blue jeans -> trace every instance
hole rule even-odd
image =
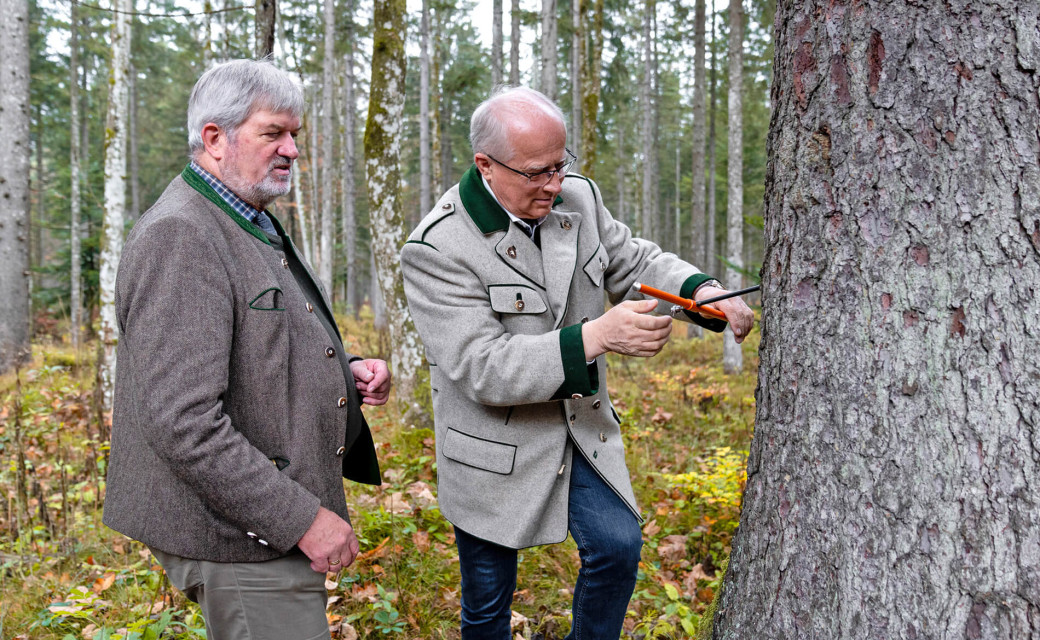
[[[565,640],[607,640],[619,638],[628,604],[634,589],[642,542],[641,529],[634,514],[575,448],[572,460],[569,500],[568,528],[578,547],[581,563],[572,605],[572,630]],[[456,527],[455,531],[461,571],[461,628],[463,640],[509,640],[512,597],[516,587],[518,552],[472,536]]]

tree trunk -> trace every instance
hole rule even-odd
[[[27,0],[0,0],[0,120],[0,135],[12,147],[4,163],[0,163],[0,275],[0,298],[4,301],[0,307],[0,374],[28,358],[30,351],[29,320],[29,224],[30,118],[29,9]]]
[[[79,49],[78,38],[79,28],[78,3],[72,3],[70,7],[70,58],[69,81],[70,115],[69,129],[70,135],[70,335],[72,348],[78,353],[79,349],[82,304],[81,295],[81,259],[80,222],[81,207],[80,196],[80,143],[79,76]]]
[[[617,188],[618,205],[617,218],[623,223],[631,225],[632,221],[628,213],[626,197],[626,181],[627,173],[625,139],[625,127],[619,124],[617,132],[617,154],[618,154],[615,179]]]
[[[255,0],[255,27],[256,55],[258,59],[274,55],[275,30],[277,10],[277,0]]]
[[[509,83],[512,85],[519,85],[520,81],[519,64],[521,40],[521,17],[520,0],[512,0],[511,9],[511,38],[510,61],[510,70]]]
[[[129,74],[130,68],[130,22],[131,0],[115,0],[116,13],[112,18],[111,43],[111,65],[109,79],[109,99],[106,123],[105,154],[104,221],[103,225],[99,277],[101,304],[100,340],[102,344],[101,385],[101,397],[106,411],[112,407],[116,369],[116,345],[119,339],[114,299],[116,275],[123,242],[123,229],[127,206],[126,202]]]
[[[211,0],[204,0],[203,5],[203,10],[204,14],[203,21],[203,32],[204,36],[203,51],[203,69],[209,69],[213,58],[212,35],[212,15],[214,8]]]
[[[420,42],[420,92],[419,99],[420,107],[419,128],[420,138],[419,145],[420,197],[419,203],[420,215],[425,216],[430,210],[432,206],[431,181],[430,132],[430,57],[429,53],[430,41],[430,23],[429,0],[422,0],[422,8]],[[498,12],[497,17],[499,30],[498,37],[501,37],[500,29],[501,11],[500,0],[496,0]],[[498,72],[500,77],[501,71],[500,63]],[[501,49],[501,41],[497,44]]]
[[[342,171],[343,215],[342,231],[346,263],[346,306],[357,317],[360,305],[358,292],[357,259],[357,226],[355,200],[356,196],[355,173],[356,108],[354,64],[354,0],[348,0],[346,37],[347,49],[344,59],[344,75]]]
[[[744,502],[714,633],[714,638],[957,638],[1007,640],[1037,638],[1040,625],[1040,547],[1037,440],[1040,429],[1040,333],[1035,329],[1040,312],[1040,108],[1040,48],[1037,4],[1008,0],[962,3],[895,2],[849,6],[818,0],[779,3],[776,18],[776,61],[766,183],[766,237],[761,358],[756,417]]]
[[[653,159],[655,151],[653,130],[654,122],[653,98],[652,93],[653,84],[652,21],[652,15],[655,9],[655,0],[644,0],[643,31],[643,80],[640,86],[640,109],[642,117],[641,135],[642,139],[643,170],[642,175],[641,223],[640,236],[649,240],[656,240],[656,230],[654,226],[655,213],[653,205],[654,166]]]
[[[370,103],[365,134],[365,154],[368,179],[368,196],[372,233],[372,248],[377,269],[375,274],[387,308],[392,349],[391,360],[398,400],[407,410],[407,420],[425,423],[417,394],[418,374],[422,364],[422,349],[406,304],[398,256],[406,237],[405,218],[400,202],[400,141],[405,93],[405,51],[404,46],[405,0],[376,0],[374,7],[374,26]]]
[[[708,146],[708,171],[705,249],[706,253],[705,258],[706,267],[714,277],[721,273],[716,245],[717,198],[716,193],[717,185],[716,140],[717,84],[716,69],[715,24],[716,14],[713,10],[711,18],[712,38],[712,56],[710,72],[710,94]]]
[[[741,0],[730,0],[729,8],[730,28],[729,44],[728,141],[728,166],[727,229],[727,256],[726,285],[732,289],[739,289],[741,285],[741,275],[737,268],[742,267],[743,223],[743,202],[742,105],[743,13]],[[743,362],[741,345],[736,342],[728,325],[725,331],[723,355],[723,368],[726,373],[733,374],[741,371]]]
[[[294,168],[292,176],[293,184],[293,196],[296,208],[297,217],[300,227],[300,236],[304,254],[309,264],[314,265],[314,257],[312,247],[312,237],[309,231],[309,226],[306,215],[306,209],[304,201],[304,195],[301,186],[301,172],[298,163]]]
[[[322,162],[321,179],[322,189],[321,224],[321,245],[319,267],[319,276],[331,297],[333,290],[333,248],[336,217],[335,213],[333,180],[334,148],[333,117],[335,85],[334,77],[335,43],[335,11],[334,0],[324,0],[324,54],[322,98]]]
[[[705,257],[705,223],[706,219],[705,152],[706,119],[705,36],[705,0],[696,0],[694,23],[694,79],[691,172],[691,216],[690,259],[692,263],[702,270],[710,272]]]
[[[588,39],[589,47],[582,70],[582,107],[580,173],[594,179],[595,167],[597,161],[598,123],[598,115],[602,83],[600,78],[602,65],[604,9],[604,0],[592,0],[594,4],[592,21],[582,19],[583,24],[590,24]],[[587,13],[588,1],[582,3],[583,13]]]
[[[131,62],[129,76],[129,155],[130,177],[130,207],[127,218],[128,222],[132,223],[138,219],[140,215],[139,153],[138,146],[137,92],[136,69]]]
[[[542,0],[541,19],[541,78],[540,91],[552,100],[556,100],[557,86],[557,0]]]
[[[320,264],[323,259],[320,241],[320,230],[322,226],[322,218],[321,203],[319,187],[321,174],[319,164],[319,158],[320,142],[318,133],[319,127],[319,105],[316,95],[313,95],[309,126],[310,131],[309,176],[311,219],[311,244],[314,255],[314,265],[320,270]]]
[[[582,84],[583,48],[583,33],[580,6],[583,0],[571,0],[571,18],[572,26],[571,49],[571,81],[572,121],[569,139],[572,146],[571,151],[580,157],[582,153]]]
[[[503,0],[493,0],[493,20],[491,61],[492,79],[492,87],[496,87],[502,83],[503,77]],[[423,215],[428,211],[424,208]]]

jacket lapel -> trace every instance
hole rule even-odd
[[[582,216],[576,212],[553,210],[541,226],[541,256],[544,272],[545,284],[550,308],[556,320],[555,328],[561,327],[566,313],[570,287],[574,275],[577,258],[579,230]]]
[[[505,235],[498,238],[495,250],[499,257],[512,269],[528,280],[542,288],[546,288],[545,280],[543,276],[542,253],[527,234],[515,224],[509,224],[505,230]]]

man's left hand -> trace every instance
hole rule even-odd
[[[732,331],[736,342],[740,344],[750,332],[754,321],[754,313],[740,297],[734,297],[705,306],[718,309],[724,313]],[[695,301],[709,299],[716,296],[726,294],[730,291],[709,286],[702,286],[695,291]]]
[[[356,387],[361,397],[361,403],[376,406],[385,404],[388,398],[391,387],[391,375],[385,361],[378,359],[366,359],[351,362],[350,367],[356,382]]]

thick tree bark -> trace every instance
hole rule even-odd
[[[407,419],[416,423],[427,422],[417,398],[418,373],[422,365],[422,348],[407,307],[398,257],[400,249],[406,239],[405,216],[400,203],[400,149],[402,118],[405,95],[405,55],[404,44],[405,0],[376,0],[374,7],[374,31],[370,103],[365,134],[365,156],[368,179],[368,198],[373,238],[372,245],[379,287],[386,305],[392,349],[391,361],[398,401],[407,409]]]
[[[81,274],[81,249],[80,226],[81,205],[80,170],[80,129],[81,125],[79,87],[79,45],[78,40],[79,28],[78,3],[72,3],[70,7],[70,58],[69,81],[70,115],[69,127],[70,139],[70,334],[72,348],[78,352],[80,341],[80,328],[82,323]]]
[[[277,0],[255,0],[255,24],[256,58],[262,58],[273,55],[275,38],[275,30],[277,10]]]
[[[0,163],[0,280],[0,361],[0,374],[28,357],[30,347],[29,324],[29,214],[30,128],[29,9],[27,0],[0,0],[0,137],[11,146],[4,162]]]
[[[521,40],[521,19],[520,0],[512,0],[510,13],[511,21],[511,29],[510,68],[509,83],[514,86],[519,84],[520,80],[519,64]]]
[[[557,0],[542,0],[541,17],[541,61],[540,68],[541,74],[540,91],[553,100],[556,100],[557,88],[557,28],[558,24],[557,15]]]
[[[343,140],[342,171],[343,215],[342,230],[346,264],[346,305],[358,317],[361,297],[358,291],[356,198],[355,168],[356,158],[355,144],[356,136],[356,109],[354,63],[354,0],[348,0],[346,37],[347,49],[344,59]]]
[[[742,0],[730,0],[729,9],[730,26],[729,47],[729,76],[728,109],[729,114],[728,151],[727,245],[726,286],[737,290],[741,285],[741,274],[738,270],[743,264],[743,137],[742,133],[743,37],[743,19]],[[728,325],[725,331],[723,355],[723,368],[726,373],[732,374],[742,371],[743,357],[741,345],[736,342]]]
[[[501,84],[503,79],[503,0],[493,0],[493,20],[491,62],[492,78],[492,86],[495,87]],[[424,209],[423,215],[428,211]]]
[[[1040,27],[1037,4],[1012,0],[936,3],[901,1],[850,6],[819,0],[779,4],[772,117],[768,146],[762,343],[755,433],[748,465],[748,481],[714,638],[916,638],[1023,639],[1040,637],[1040,461],[1040,365],[1040,297]]]
[[[119,339],[114,299],[116,275],[123,244],[123,230],[127,206],[126,198],[130,52],[130,15],[133,0],[115,0],[114,4],[117,11],[112,19],[111,40],[111,62],[109,77],[109,99],[106,123],[105,152],[104,220],[99,275],[101,306],[100,340],[102,345],[102,356],[100,384],[104,409],[111,410],[116,370],[116,346]]]
[[[319,276],[331,297],[333,290],[333,276],[334,270],[333,249],[336,218],[333,182],[334,150],[333,116],[335,87],[334,75],[335,45],[335,0],[324,0],[324,53],[322,99],[322,165],[321,176],[322,192],[320,246]]]

